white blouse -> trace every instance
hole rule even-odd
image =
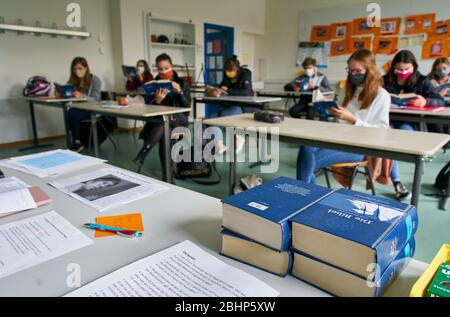
[[[391,96],[384,88],[380,87],[378,94],[372,103],[369,107],[365,109],[361,109],[361,104],[358,98],[362,91],[362,87],[358,87],[355,93],[354,97],[347,106],[347,109],[355,115],[357,119],[355,125],[358,126],[378,128],[389,128],[390,124],[389,116],[391,104]],[[339,120],[338,122],[350,124],[348,121]]]

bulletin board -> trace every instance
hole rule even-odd
[[[433,54],[439,52],[450,55],[450,41],[442,41],[450,37],[450,12],[447,0],[434,0],[430,2],[419,0],[380,0],[376,2],[381,6],[382,28],[368,29],[364,22],[370,13],[366,11],[367,3],[356,4],[307,10],[300,12],[299,25],[300,42],[310,41],[312,37],[318,41],[322,38],[330,44],[330,52],[328,70],[330,77],[342,77],[344,65],[352,52],[359,47],[365,47],[378,52],[377,61],[380,67],[392,59],[397,50],[408,49],[415,54],[419,61],[419,66],[423,73],[428,73],[433,62]]]

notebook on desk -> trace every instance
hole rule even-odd
[[[423,107],[411,106],[402,106],[400,107],[393,107],[393,109],[404,110],[421,111],[425,112],[429,112],[436,113],[441,112],[445,110],[445,107],[439,106],[427,106]]]

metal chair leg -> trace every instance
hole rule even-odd
[[[331,189],[331,185],[329,176],[328,171],[326,168],[324,169],[323,169],[327,185],[327,187]]]
[[[356,166],[353,170],[353,171],[352,175],[350,179],[349,190],[352,190],[354,183],[354,181],[358,173],[359,166]]]
[[[373,195],[376,196],[375,186],[374,184],[370,170],[368,166],[365,166],[364,169],[365,169],[366,177],[368,178],[369,182],[372,192]]]
[[[117,146],[113,138],[109,132],[107,131],[105,127],[101,121],[98,121],[98,122],[105,133],[108,139],[109,139],[113,146],[115,150],[116,152],[117,150]]]

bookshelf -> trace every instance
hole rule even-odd
[[[171,56],[174,64],[174,70],[178,72],[182,76],[186,76],[188,71],[190,76],[195,77],[196,71],[196,42],[195,33],[196,35],[195,24],[190,20],[159,16],[149,13],[146,17],[146,43],[147,57],[149,61],[153,72],[156,72],[155,61],[156,57],[162,53],[166,53]],[[160,35],[164,35],[169,39],[169,43],[160,43],[155,41]]]

